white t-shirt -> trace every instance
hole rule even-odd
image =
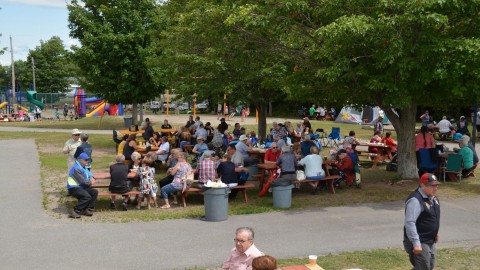
[[[306,156],[298,162],[299,165],[303,165],[305,170],[305,173],[306,177],[323,176],[325,176],[325,173],[322,167],[322,158],[320,155],[316,154],[311,154]]]
[[[170,147],[169,142],[164,142],[166,143],[161,144],[159,148],[156,153],[157,155],[157,160],[161,160],[164,161],[168,158]],[[164,154],[161,154],[163,150],[164,152],[165,150]]]

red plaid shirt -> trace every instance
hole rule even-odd
[[[214,181],[216,178],[216,168],[217,163],[213,161],[209,158],[206,158],[201,161],[200,162],[197,167],[198,174],[198,178],[199,182],[204,183],[205,183],[209,180]]]

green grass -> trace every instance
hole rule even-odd
[[[403,200],[418,184],[413,181],[401,181],[392,185],[393,180],[397,180],[395,173],[388,172],[381,166],[377,169],[362,169],[362,189],[355,188],[339,190],[334,194],[323,190],[317,197],[309,194],[310,188],[304,187],[300,190],[294,189],[291,209],[295,210],[357,204],[372,202],[392,201]],[[73,205],[74,199],[65,199],[66,157],[61,151],[65,141],[69,138],[68,134],[52,132],[48,133],[18,132],[1,132],[0,139],[25,138],[34,138],[40,155],[43,198],[43,206],[56,217],[64,217],[68,208]],[[176,207],[168,210],[158,209],[122,212],[109,210],[109,198],[100,197],[98,205],[98,214],[91,220],[97,222],[116,222],[145,221],[186,218],[198,218],[204,214],[203,197],[198,194],[190,194],[187,200],[188,208]],[[286,211],[273,208],[272,198],[270,192],[263,198],[258,197],[258,188],[248,190],[249,202],[244,204],[240,193],[237,198],[229,203],[229,215],[250,214],[277,211]],[[91,134],[91,141],[93,148],[93,171],[108,171],[109,165],[114,161],[115,147],[110,135],[103,135]],[[442,185],[439,191],[439,195],[442,199],[449,198],[458,198],[466,196],[478,196],[480,192],[480,183],[474,177],[463,180],[461,185],[449,183]],[[165,170],[158,172],[156,179],[164,178]]]
[[[376,169],[363,169],[362,174],[363,180],[361,189],[338,190],[335,195],[323,191],[319,196],[310,196],[307,188],[300,190],[294,190],[292,209],[303,209],[345,205],[353,205],[361,203],[403,200],[418,184],[412,181],[402,181],[391,184],[396,177],[394,173],[385,171],[384,166]],[[74,200],[67,198],[65,188],[66,166],[66,157],[61,153],[61,149],[68,136],[64,133],[1,132],[0,139],[15,139],[30,138],[35,139],[40,157],[43,198],[42,202],[46,210],[53,216],[60,218],[65,218],[68,208],[73,206]],[[375,250],[349,252],[338,254],[319,255],[318,262],[324,269],[343,269],[350,268],[373,269],[411,269],[407,255],[402,249],[377,249]],[[167,210],[156,209],[124,212],[109,210],[109,198],[100,198],[97,207],[97,213],[91,221],[96,222],[122,222],[141,221],[145,222],[157,220],[189,218],[198,218],[204,214],[204,210],[201,195],[192,194],[187,198],[188,208],[178,207]],[[444,248],[438,250],[438,261],[436,269],[480,269],[480,257],[478,257],[478,246],[466,248]],[[249,190],[249,203],[243,203],[240,193],[237,199],[229,203],[229,215],[261,213],[275,211],[286,211],[272,208],[271,193],[262,198],[258,198],[258,189]],[[106,171],[113,160],[115,152],[115,148],[110,135],[95,135],[91,134],[91,142],[93,146],[94,170],[99,171]],[[468,196],[478,196],[480,192],[480,182],[477,177],[463,180],[462,184],[448,183],[441,186],[438,196],[442,199],[462,198]],[[345,133],[353,127],[360,138],[369,138],[372,130],[365,130],[358,126],[346,125],[339,125],[329,122],[312,121],[314,128],[321,127],[328,130],[333,126],[340,126]],[[278,260],[278,267],[308,263],[308,259],[304,258],[287,258]],[[82,121],[76,121],[76,126],[68,126],[68,123],[62,123],[63,128],[79,127],[85,129],[93,129],[86,124],[78,125]],[[161,171],[157,178],[163,177],[165,171]],[[252,124],[248,129],[255,129]],[[115,124],[105,121],[111,126]]]
[[[391,270],[412,269],[406,253],[403,249],[394,248],[396,249],[379,249],[364,251],[347,252],[339,254],[330,254],[318,257],[317,262],[323,269],[343,269],[356,268],[374,270],[382,270],[387,269]],[[480,257],[478,256],[479,246],[467,248],[440,248],[437,255],[438,259],[436,269],[480,269]],[[308,258],[290,258],[288,259],[281,259],[277,261],[277,266],[282,267],[287,266],[304,264],[308,263]]]

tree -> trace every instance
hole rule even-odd
[[[37,92],[50,93],[63,92],[67,91],[67,87],[71,82],[71,78],[75,76],[75,72],[76,68],[69,56],[69,52],[66,50],[62,40],[59,37],[55,36],[46,41],[41,40],[39,45],[34,50],[30,50],[27,60],[25,73],[21,73],[22,80],[29,83],[26,86],[33,84],[32,69],[32,58],[34,59],[35,69],[35,84]]]
[[[94,0],[84,1],[73,0],[69,6],[69,27],[71,31],[71,36],[81,41],[82,47],[73,46],[73,58],[78,65],[83,76],[82,84],[88,90],[102,96],[111,103],[133,104],[134,125],[138,123],[137,116],[137,103],[142,103],[152,99],[163,91],[162,82],[154,83],[154,78],[146,63],[146,59],[153,56],[149,46],[151,42],[152,19],[156,11],[157,6],[155,0],[124,0],[112,1]]]
[[[227,94],[228,102],[233,103],[241,101],[254,105],[259,111],[259,135],[264,136],[266,132],[266,114],[268,102],[283,98],[283,94],[280,88],[284,75],[287,70],[287,64],[268,46],[248,40],[247,33],[228,21],[239,1],[190,1],[178,0],[168,2],[163,8],[157,20],[158,24],[166,26],[155,46],[162,49],[161,57],[152,60],[151,65],[164,67],[162,76],[156,77],[162,79],[168,78],[177,91],[188,97],[197,91],[199,100],[210,96],[215,102],[223,103],[223,95]]]
[[[414,140],[415,118],[417,106],[464,106],[468,100],[476,100],[480,89],[476,83],[479,78],[479,34],[480,27],[478,15],[480,4],[475,1],[447,2],[439,0],[421,1],[368,1],[364,0],[332,1],[282,0],[284,1],[266,1],[260,4],[241,7],[237,13],[236,23],[247,29],[253,25],[261,26],[266,22],[275,21],[275,29],[282,29],[285,34],[276,33],[278,46],[285,47],[282,51],[283,56],[287,55],[300,65],[299,71],[291,75],[291,82],[300,77],[313,79],[304,81],[305,90],[316,96],[321,95],[320,89],[307,86],[319,84],[315,80],[320,81],[324,88],[332,90],[337,98],[345,104],[366,105],[377,105],[383,108],[396,130],[399,143],[399,159],[398,176],[402,178],[417,178],[415,159]],[[258,35],[263,29],[257,29],[253,34]]]

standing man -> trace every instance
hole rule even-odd
[[[439,202],[435,195],[437,192],[439,182],[434,174],[424,173],[420,179],[420,185],[418,189],[411,193],[406,201],[405,211],[404,234],[404,246],[406,251],[409,255],[410,262],[414,266],[413,270],[430,270],[434,268],[436,259],[436,248],[435,244],[438,240],[438,234],[440,223],[440,207]]]
[[[379,114],[378,118],[374,121],[374,136],[377,131],[381,133],[383,135],[384,130],[383,121],[383,114]]]
[[[75,163],[75,159],[74,157],[77,147],[81,145],[81,143],[80,136],[82,132],[77,129],[73,129],[71,137],[72,136],[65,144],[63,148],[63,153],[68,155],[67,160],[68,170],[70,170]]]
[[[89,136],[88,134],[84,133],[80,136],[81,141],[81,145],[77,147],[76,151],[75,152],[74,157],[76,160],[81,153],[85,153],[90,157],[88,166],[87,167],[90,171],[92,161],[91,156],[92,158],[92,151],[93,153],[92,145],[88,142]]]
[[[252,228],[246,227],[241,227],[236,230],[236,232],[234,240],[235,248],[233,248],[229,257],[224,263],[221,269],[236,270],[252,270],[252,262],[254,258],[265,255],[259,250],[258,250],[254,244],[254,233]]]

